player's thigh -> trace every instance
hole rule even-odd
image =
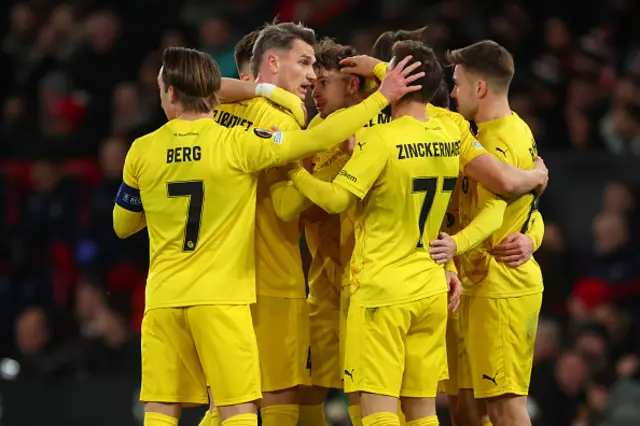
[[[141,331],[142,379],[140,400],[144,402],[155,402],[189,404],[208,404],[208,399],[205,374],[201,366],[194,340],[190,331],[185,310],[180,308],[171,308],[150,310],[143,316]]]
[[[252,324],[251,311],[249,305],[207,305],[191,307],[187,309],[188,320],[202,365],[216,405],[221,406],[234,405],[254,401],[261,398],[260,385],[260,373],[257,344]]]
[[[257,303],[252,306],[253,322],[258,344],[263,392],[272,392],[282,390],[301,385],[311,386],[311,367],[309,355],[309,313],[306,299],[294,299],[258,296]]]
[[[448,312],[447,322],[446,337],[447,366],[448,378],[440,381],[438,391],[444,393],[450,396],[457,396],[459,387],[458,382],[458,370],[459,358],[458,353],[461,339],[458,312]]]
[[[411,315],[413,319],[405,339],[405,366],[401,391],[401,396],[415,398],[435,398],[437,391],[439,379],[447,378],[447,366],[446,339],[448,302],[447,293],[438,295],[420,300],[412,303]]]
[[[477,319],[482,317],[482,321],[474,321],[470,324],[468,335],[464,335],[470,357],[474,393],[477,398],[485,398],[508,394],[527,395],[533,359],[533,349],[541,303],[542,294],[503,299],[471,298],[470,307],[470,317]]]
[[[308,300],[310,331],[311,380],[313,385],[328,388],[338,388],[342,387],[339,352],[339,333],[340,311],[332,303],[316,298],[313,302]]]
[[[366,308],[352,303],[349,308],[346,331],[346,337],[345,362],[343,374],[344,389],[347,393],[358,392],[364,392],[395,397],[400,397],[405,359],[404,341],[410,325],[410,316],[411,303],[375,308]]]

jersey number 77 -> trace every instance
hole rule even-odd
[[[445,211],[448,204],[451,194],[455,187],[457,181],[457,177],[421,177],[412,179],[412,187],[413,193],[426,192],[422,205],[419,217],[418,224],[419,236],[416,248],[424,248],[423,242],[425,237],[425,224],[435,202],[444,203]],[[441,226],[441,220],[436,226],[431,227],[434,229],[427,229],[427,240],[436,239]],[[438,179],[443,179],[441,192],[437,193]],[[439,198],[438,194],[443,194]],[[444,209],[443,211],[443,219],[444,217]]]

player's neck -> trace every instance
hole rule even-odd
[[[190,112],[182,112],[178,114],[177,114],[175,118],[176,119],[178,119],[188,121],[194,121],[207,118],[212,119],[213,119],[213,114],[212,112],[208,113]]]
[[[403,116],[409,116],[419,121],[427,121],[426,108],[426,104],[418,102],[412,101],[406,102],[399,102],[395,103],[391,106],[391,110],[392,120],[399,118]]]
[[[474,121],[477,123],[489,122],[495,120],[508,116],[512,114],[507,96],[503,96],[488,100],[487,100],[479,107]]]

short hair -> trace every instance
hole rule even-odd
[[[162,77],[166,91],[170,85],[173,89],[177,100],[186,111],[204,113],[212,111],[218,103],[217,94],[221,86],[221,74],[218,66],[211,56],[198,50],[180,47],[169,47],[163,51],[162,64]]]
[[[477,75],[486,80],[488,84],[495,92],[502,93],[508,92],[509,87],[513,78],[515,70],[513,56],[502,46],[496,42],[491,40],[484,40],[460,49],[453,50],[446,53],[446,60],[451,65],[462,65],[469,72]]]
[[[246,35],[236,44],[234,53],[234,57],[237,68],[239,74],[241,74],[246,67],[250,67],[253,50],[255,42],[260,34],[260,30],[254,30]]]
[[[403,101],[412,101],[424,103],[429,103],[440,87],[443,80],[443,70],[433,50],[422,42],[416,41],[399,41],[394,44],[392,50],[392,57],[395,57],[398,62],[410,55],[413,57],[410,63],[416,62],[420,62],[421,66],[414,70],[412,74],[423,72],[426,74],[411,84],[414,85],[422,85],[421,89],[417,91],[405,94],[402,98]]]
[[[430,102],[432,105],[443,108],[448,109],[450,108],[450,92],[447,83],[443,80],[437,90]]]
[[[317,42],[316,35],[314,30],[305,26],[301,23],[285,22],[277,23],[267,24],[261,31],[254,44],[251,62],[251,71],[255,77],[258,75],[261,62],[266,52],[272,49],[278,49],[287,50],[291,49],[295,40],[301,40],[314,47]]]
[[[394,44],[399,41],[419,41],[425,43],[426,41],[426,34],[427,26],[414,30],[409,30],[387,31],[380,35],[372,47],[372,56],[388,63],[393,58],[392,49]]]
[[[341,61],[349,57],[356,56],[358,53],[355,47],[348,45],[342,45],[329,38],[325,38],[319,42],[315,49],[316,62],[313,64],[315,70],[323,69],[329,71],[339,71],[346,66],[340,64]],[[358,75],[348,74],[344,74],[347,76],[357,78],[360,82],[360,87],[363,87],[365,78]]]

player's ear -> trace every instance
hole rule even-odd
[[[176,101],[175,90],[173,86],[169,86],[167,89],[169,93],[169,97],[171,104],[176,103]]]
[[[358,77],[351,77],[349,80],[349,84],[348,89],[350,97],[351,96],[359,93],[361,89],[360,80]]]
[[[476,93],[477,97],[481,98],[485,96],[488,88],[485,80],[478,80],[476,83]]]
[[[279,63],[277,55],[273,54],[269,54],[268,56],[267,54],[267,63],[269,68],[272,73],[277,73],[279,67]]]

